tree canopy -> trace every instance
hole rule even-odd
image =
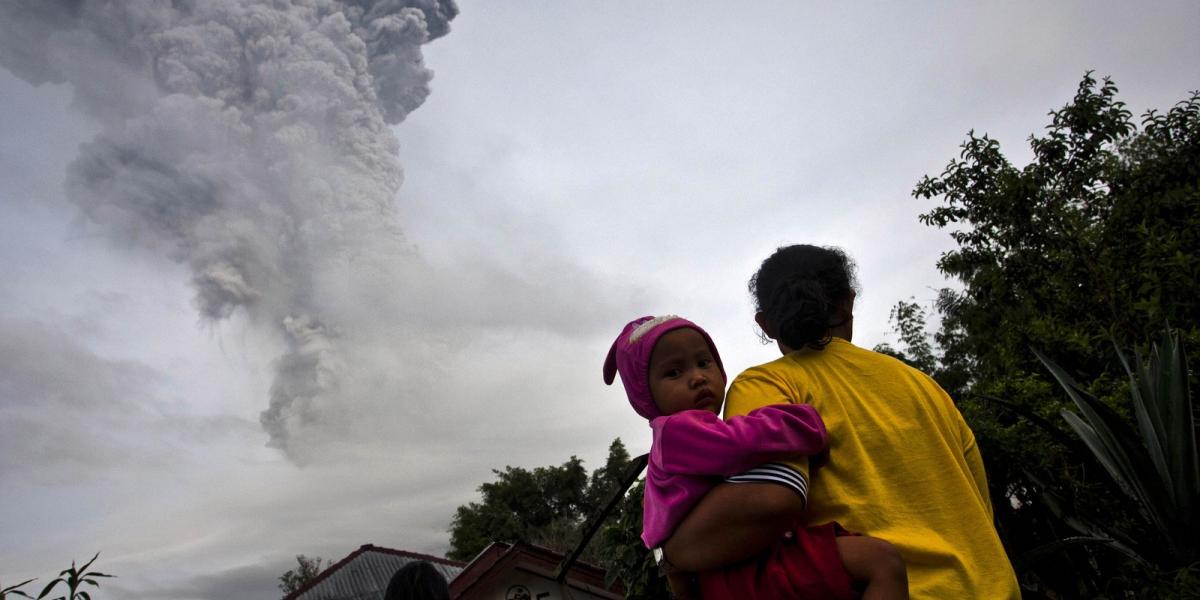
[[[588,474],[581,460],[573,456],[561,465],[530,469],[508,466],[503,470],[493,470],[497,480],[479,485],[482,500],[458,507],[452,521],[449,557],[456,560],[470,560],[493,541],[534,543],[564,552],[573,548],[579,541],[579,526],[608,500],[630,461],[629,454],[619,438],[611,443],[605,465]]]
[[[580,543],[584,523],[597,514],[625,483],[622,479],[630,472],[633,462],[620,438],[611,443],[605,465],[586,476],[581,460],[573,456],[560,466],[541,467],[530,470],[508,466],[503,471],[494,470],[497,480],[479,485],[482,500],[458,507],[451,528],[451,549],[446,556],[458,560],[469,560],[493,541],[534,543],[567,554]],[[666,580],[641,540],[643,484],[639,483],[628,490],[620,489],[623,496],[604,520],[599,534],[590,540],[579,559],[606,568],[609,582],[618,578],[623,582],[627,597],[633,600],[665,598],[669,595]]]
[[[310,558],[304,555],[296,555],[297,567],[294,569],[290,569],[280,576],[278,587],[286,596],[298,590],[315,577],[325,568],[329,567],[332,563],[319,557]]]
[[[1020,170],[1009,163],[996,140],[970,133],[958,160],[953,160],[939,177],[925,177],[913,192],[920,198],[940,200],[940,205],[921,216],[922,223],[950,230],[959,248],[944,255],[936,266],[945,274],[963,282],[964,291],[948,294],[938,302],[944,323],[938,340],[946,354],[944,367],[969,370],[977,383],[1002,379],[1033,364],[1029,346],[1052,347],[1073,358],[1075,364],[1101,371],[1112,368],[1107,361],[1097,360],[1097,352],[1112,355],[1101,342],[1143,343],[1167,321],[1194,328],[1200,302],[1195,293],[1200,260],[1196,251],[1200,237],[1200,188],[1200,96],[1195,95],[1163,114],[1151,111],[1142,118],[1143,131],[1139,131],[1111,81],[1097,82],[1089,75],[1082,80],[1073,102],[1053,113],[1046,135],[1029,138],[1035,160]]]
[[[1020,169],[1009,162],[994,139],[970,132],[959,154],[939,176],[922,178],[913,194],[938,204],[920,218],[927,225],[947,229],[958,246],[938,260],[938,270],[961,283],[961,288],[942,290],[935,304],[942,323],[934,335],[937,359],[929,365],[928,347],[920,347],[925,313],[902,301],[893,313],[903,346],[893,352],[927,368],[953,394],[975,431],[987,464],[999,528],[1027,587],[1056,597],[1096,597],[1120,589],[1147,591],[1145,569],[1101,545],[1065,542],[1085,529],[1080,523],[1107,520],[1138,532],[1141,517],[1066,428],[1060,414],[1070,403],[1033,352],[1041,351],[1123,417],[1129,416],[1128,383],[1117,349],[1142,347],[1168,324],[1180,328],[1185,345],[1196,347],[1200,331],[1200,92],[1163,113],[1149,110],[1137,125],[1110,80],[1096,81],[1090,73],[1083,78],[1071,103],[1052,113],[1045,134],[1029,137],[1034,160]],[[1144,528],[1145,547],[1154,547],[1154,528]],[[1181,566],[1160,560],[1158,567]]]

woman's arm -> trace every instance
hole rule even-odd
[[[771,483],[726,483],[717,486],[707,493],[698,505],[691,510],[663,546],[665,555],[675,568],[686,571],[695,572],[721,567],[749,558],[766,549],[791,527],[796,517],[804,510],[804,498],[791,488]]]
[[[790,465],[799,480],[798,485],[750,481],[720,484],[709,491],[676,528],[663,547],[666,558],[677,568],[689,571],[701,571],[720,567],[753,557],[773,544],[783,533],[791,528],[804,509],[807,477],[807,458]],[[767,373],[753,367],[735,379],[727,395],[725,417],[745,415],[766,405],[785,404],[804,397],[798,390],[791,389]]]

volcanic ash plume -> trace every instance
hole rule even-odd
[[[426,99],[432,73],[422,65],[421,45],[446,33],[457,8],[452,0],[355,0],[195,1],[7,0],[0,4],[0,64],[31,83],[70,83],[77,106],[98,120],[103,132],[84,146],[68,171],[68,196],[87,217],[139,248],[168,256],[190,268],[197,310],[204,319],[217,321],[243,311],[250,322],[283,342],[268,409],[260,417],[272,444],[297,458],[291,439],[338,395],[348,342],[336,299],[365,272],[376,286],[403,285],[398,266],[412,254],[397,229],[393,201],[402,180],[396,140],[387,125],[400,122]]]

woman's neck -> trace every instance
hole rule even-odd
[[[832,337],[837,337],[848,341],[852,341],[853,329],[853,317],[851,317],[839,324],[830,328],[828,334]]]
[[[839,338],[851,343],[853,334],[852,321],[846,323],[836,327],[831,327],[827,332],[829,337],[834,338]],[[783,355],[789,354],[795,350],[781,340],[776,340],[779,351]]]
[[[833,337],[839,337],[849,342],[852,341],[854,316],[853,309],[856,293],[852,290],[846,298],[839,304],[838,317],[841,317],[838,321],[831,325],[828,334]]]

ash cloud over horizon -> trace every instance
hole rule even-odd
[[[308,458],[300,440],[339,424],[339,406],[367,389],[361,370],[371,368],[383,332],[402,335],[417,309],[406,304],[405,291],[423,276],[424,268],[398,226],[394,202],[404,176],[397,157],[398,141],[389,126],[400,122],[428,98],[432,72],[423,65],[420,46],[447,33],[458,10],[453,0],[301,0],[269,3],[226,0],[169,3],[18,0],[0,4],[0,64],[30,84],[67,83],[74,92],[74,106],[96,120],[102,131],[82,147],[66,173],[66,195],[85,217],[120,244],[186,264],[194,293],[193,305],[204,322],[219,322],[243,312],[253,329],[277,341],[279,348],[269,402],[260,419],[270,442],[300,464]],[[369,318],[359,307],[366,303],[378,308]]]

